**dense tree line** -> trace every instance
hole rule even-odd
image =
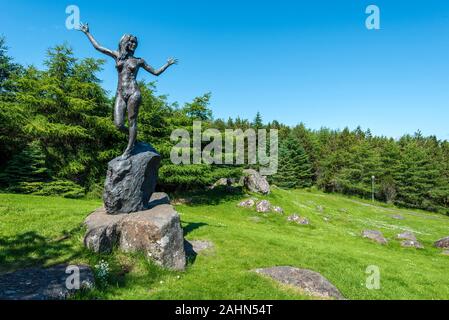
[[[376,199],[402,206],[449,213],[449,142],[438,140],[435,136],[425,137],[419,132],[396,139],[373,136],[369,130],[331,130],[326,128],[311,130],[300,124],[291,128],[276,121],[265,124],[259,112],[253,121],[243,119],[214,119],[209,107],[210,93],[197,97],[183,106],[168,103],[165,96],[157,95],[154,83],[140,83],[143,99],[139,117],[139,140],[152,143],[163,156],[159,187],[166,190],[201,188],[211,184],[222,177],[239,177],[242,169],[234,166],[201,164],[191,165],[173,165],[170,161],[170,151],[175,143],[169,139],[173,129],[183,128],[191,132],[193,120],[203,120],[203,129],[279,129],[279,172],[270,178],[271,182],[282,188],[301,188],[315,186],[327,192],[336,192],[370,198],[372,190],[372,177],[375,177],[374,191]],[[112,101],[102,87],[97,75],[104,61],[92,59],[77,60],[72,51],[66,44],[49,49],[44,70],[17,65],[8,54],[4,39],[0,39],[0,188],[8,191],[39,194],[58,194],[70,197],[89,195],[100,196],[107,162],[121,153],[125,147],[127,138],[114,128],[112,120]]]

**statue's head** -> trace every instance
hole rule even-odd
[[[137,37],[134,36],[129,34],[124,34],[126,35],[123,35],[119,43],[119,49],[120,59],[127,59],[125,58],[131,54],[132,55],[133,55],[138,45],[138,42]]]

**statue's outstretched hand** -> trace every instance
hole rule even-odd
[[[84,24],[81,23],[79,27],[79,30],[83,32],[84,33],[88,33],[89,31],[89,27],[88,23]]]
[[[178,59],[173,58],[169,58],[167,62],[169,66],[171,65],[178,64]]]

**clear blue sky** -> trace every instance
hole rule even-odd
[[[381,0],[238,1],[234,0],[150,1],[39,1],[3,0],[0,16],[0,30],[7,38],[11,53],[19,63],[41,66],[47,47],[67,41],[79,57],[102,57],[90,45],[83,34],[65,29],[66,6],[72,4],[80,6],[82,22],[89,22],[93,35],[105,46],[115,49],[122,34],[132,33],[138,36],[140,42],[136,55],[145,59],[155,67],[162,65],[171,55],[180,59],[180,64],[158,78],[159,93],[169,93],[169,100],[183,103],[206,92],[213,92],[212,107],[215,117],[240,117],[253,119],[257,111],[261,112],[265,121],[276,119],[290,125],[303,122],[309,127],[354,128],[358,125],[372,130],[375,134],[397,137],[404,133],[412,133],[419,129],[426,135],[435,135],[442,139],[449,139],[449,1],[445,0]],[[365,28],[365,8],[370,4],[377,4],[381,10],[381,30],[371,31]],[[113,62],[109,60],[100,76],[106,89],[113,95],[117,79]],[[155,78],[141,71],[139,77],[148,80]]]

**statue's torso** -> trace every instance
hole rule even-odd
[[[133,57],[129,57],[127,59],[116,62],[116,67],[118,71],[119,76],[118,87],[118,91],[124,99],[128,99],[132,95],[135,93],[140,93],[137,83],[136,78],[140,67],[142,63],[141,59]]]

